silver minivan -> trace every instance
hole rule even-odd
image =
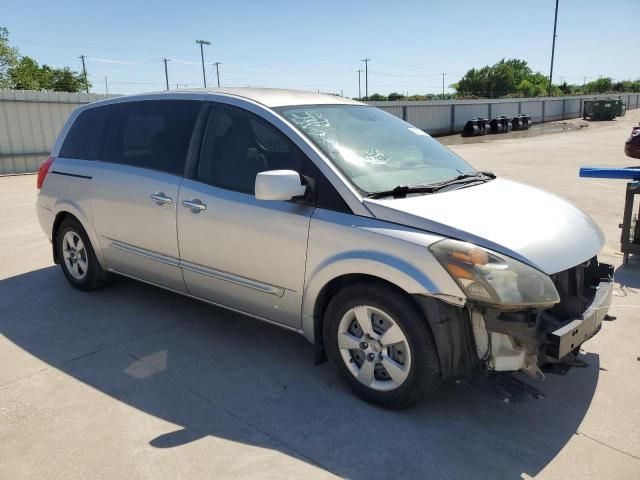
[[[83,106],[71,115],[38,175],[38,216],[42,227],[53,243],[53,258],[73,287],[88,291],[102,286],[110,273],[124,275],[301,333],[313,344],[316,364],[326,359],[359,397],[390,409],[408,407],[449,379],[470,378],[474,373],[520,371],[542,381],[545,371],[575,363],[580,345],[598,331],[611,303],[613,268],[596,259],[604,243],[603,234],[586,213],[554,195],[477,170],[421,130],[377,108],[335,96],[273,89],[227,88],[120,97]]]

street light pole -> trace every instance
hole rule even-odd
[[[548,91],[548,96],[551,96],[552,92],[552,81],[553,73],[554,55],[555,51],[556,33],[557,24],[558,8],[559,0],[556,0],[555,9],[554,27],[553,34],[552,50],[551,59],[550,73]]]
[[[361,96],[361,75],[362,69],[358,69],[357,71],[358,75],[358,97],[359,101],[362,97]]]
[[[446,73],[442,73],[442,98],[444,101],[445,91],[445,77]]]
[[[367,58],[360,60],[365,63],[365,101],[368,100],[368,63],[370,60],[370,58]]]
[[[201,55],[202,66],[203,80],[204,88],[207,88],[206,79],[205,66],[204,62],[203,45],[211,46],[211,42],[203,40],[196,40],[196,43],[200,45]]]

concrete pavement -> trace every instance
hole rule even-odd
[[[618,270],[613,312],[619,319],[605,324],[602,332],[583,346],[588,368],[571,370],[566,376],[551,375],[538,387],[547,397],[511,405],[488,393],[484,382],[449,384],[436,396],[405,412],[387,412],[358,401],[336,378],[327,364],[314,368],[311,346],[298,335],[140,283],[120,278],[103,290],[85,294],[71,288],[51,259],[51,248],[35,219],[35,176],[0,177],[0,478],[118,478],[137,479],[180,478],[317,479],[341,477],[354,479],[391,478],[557,478],[640,479],[640,296],[640,261]],[[630,111],[622,120],[594,125],[581,131],[453,146],[454,150],[477,167],[563,195],[590,213],[605,231],[608,243],[602,258],[620,265],[618,224],[621,219],[624,181],[577,179],[577,168],[582,165],[633,165],[621,150],[631,124],[640,120],[640,111]]]

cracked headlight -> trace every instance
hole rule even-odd
[[[550,277],[543,273],[519,261],[470,243],[449,239],[445,239],[430,246],[429,249],[470,299],[511,308],[524,307],[549,307],[560,301],[558,293]]]

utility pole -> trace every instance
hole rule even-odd
[[[85,61],[86,56],[84,54],[79,57],[82,61],[83,73],[86,91],[86,93],[89,93],[88,81],[87,76]]]
[[[552,50],[551,57],[551,61],[549,81],[548,92],[548,96],[551,96],[552,92],[552,84],[553,70],[554,58],[555,48],[557,23],[558,9],[559,0],[556,0],[555,9],[554,27],[553,34]]]
[[[206,81],[205,64],[204,62],[203,45],[211,46],[211,42],[203,40],[196,40],[196,43],[200,45],[201,55],[202,66],[203,80],[204,88],[208,87],[207,86]]]
[[[214,64],[216,67],[217,82],[217,86],[220,87],[220,83],[219,66],[219,65],[223,64],[220,62],[215,62]]]
[[[362,98],[361,93],[361,74],[363,70],[362,69],[358,69],[357,71],[358,75],[358,98],[359,100]]]
[[[442,98],[444,101],[445,91],[445,77],[446,73],[442,73]]]
[[[360,60],[365,63],[365,101],[368,100],[368,63],[370,60],[370,58],[367,58]]]
[[[108,86],[107,76],[104,77],[105,82],[105,86],[106,96],[108,96],[109,95]]]
[[[165,76],[166,86],[166,90],[169,90],[168,69],[167,64],[169,60],[170,59],[164,58],[163,57]]]

